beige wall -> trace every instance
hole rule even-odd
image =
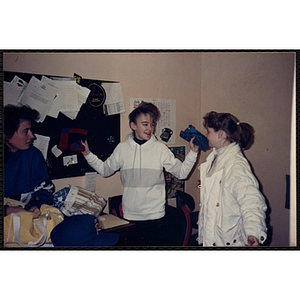
[[[293,53],[203,53],[199,52],[145,53],[115,53],[10,53],[4,54],[4,71],[12,71],[64,76],[72,76],[74,72],[85,78],[105,80],[113,80],[121,82],[125,104],[126,113],[121,115],[121,140],[125,139],[129,131],[127,116],[129,112],[131,97],[138,97],[176,100],[176,112],[177,130],[176,145],[185,145],[188,149],[188,143],[179,137],[179,132],[190,124],[203,131],[202,118],[205,113],[211,110],[230,112],[234,114],[242,121],[250,123],[255,129],[255,143],[245,154],[250,161],[258,178],[262,185],[263,191],[271,208],[270,221],[273,231],[272,246],[289,245],[289,211],[284,208],[285,200],[285,174],[289,174],[289,160],[290,122],[292,91],[293,61]],[[96,192],[106,198],[122,193],[122,189],[118,173],[110,178],[104,179],[98,175]],[[186,191],[194,197],[197,209],[199,202],[199,191],[198,187],[199,171],[195,169],[186,184]],[[64,188],[68,183],[85,186],[84,177],[78,177],[54,181],[57,189]],[[200,159],[201,163],[206,157],[208,152],[201,154]]]

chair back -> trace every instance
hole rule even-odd
[[[120,218],[123,218],[122,201],[122,195],[118,195],[116,196],[110,197],[108,200],[109,210],[109,214],[115,215],[116,216]]]
[[[192,196],[189,194],[185,192],[178,190],[176,190],[176,207],[179,208],[183,207],[186,204],[188,208],[190,211],[191,213],[195,208],[195,202]]]
[[[167,246],[187,246],[189,242],[191,231],[191,221],[189,209],[186,204],[179,208],[176,208],[167,204],[166,206],[167,230]]]

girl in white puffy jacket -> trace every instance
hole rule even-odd
[[[266,233],[265,212],[267,208],[264,197],[260,191],[258,182],[251,170],[249,163],[240,149],[247,148],[252,140],[253,136],[253,129],[248,123],[240,123],[237,118],[228,113],[217,113],[213,111],[205,114],[203,126],[208,130],[206,135],[210,145],[213,149],[212,153],[208,156],[206,162],[200,165],[201,190],[200,194],[199,231],[198,242],[200,245],[212,247],[217,246],[250,246],[255,247],[264,242],[267,236]]]

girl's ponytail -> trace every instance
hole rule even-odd
[[[204,121],[203,124],[205,128],[213,128],[215,132],[222,130],[227,134],[227,138],[230,143],[234,142],[239,143],[242,149],[249,149],[253,142],[254,138],[254,130],[252,126],[247,123],[239,122],[236,117],[229,113],[219,113],[212,111],[208,113],[203,117]]]
[[[254,137],[254,131],[252,126],[247,123],[239,122],[237,124],[239,128],[239,142],[242,149],[247,149],[252,144]]]

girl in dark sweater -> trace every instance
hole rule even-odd
[[[41,204],[52,204],[53,198],[54,186],[50,180],[45,161],[43,156],[39,150],[32,145],[35,137],[31,130],[32,121],[38,119],[39,112],[27,106],[18,106],[8,105],[4,107],[4,197],[21,201],[27,204],[28,210],[39,215]],[[24,208],[19,207],[15,207],[4,205],[4,215],[25,210]]]

